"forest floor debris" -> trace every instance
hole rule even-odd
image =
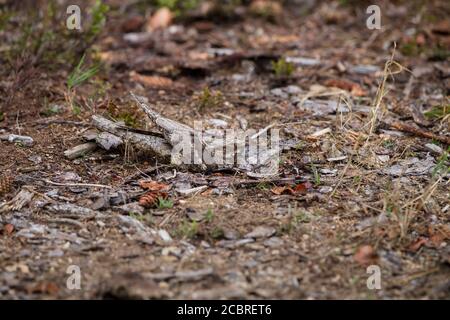
[[[448,20],[448,1],[382,3],[382,11],[396,14],[383,16],[383,32],[365,29],[363,1],[259,1],[224,9],[217,0],[213,17],[208,9],[167,11],[130,1],[125,8],[107,0],[110,10],[103,28],[90,20],[76,35],[61,29],[65,8],[6,5],[14,14],[13,24],[1,24],[0,94],[0,298],[20,299],[65,298],[280,299],[349,299],[448,298],[450,272],[449,137],[449,70],[448,39],[441,24]],[[262,174],[253,166],[194,166],[171,162],[175,131],[196,135],[195,122],[201,120],[209,136],[228,130],[254,130],[253,137],[278,128],[280,135],[279,160],[273,175]],[[382,275],[382,290],[370,290],[367,286],[367,265],[379,265]],[[68,267],[75,265],[81,269],[82,290],[69,290],[66,285]],[[40,12],[38,21],[27,10]],[[81,0],[87,9],[95,1]],[[0,4],[0,23],[4,12]]]

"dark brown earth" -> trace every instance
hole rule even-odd
[[[20,134],[34,138],[32,146],[0,140],[0,299],[134,298],[253,299],[444,299],[450,297],[450,207],[448,146],[450,118],[449,1],[381,1],[382,30],[369,30],[366,26],[366,3],[349,1],[295,1],[230,4],[183,11],[168,26],[146,33],[146,24],[157,8],[151,2],[105,1],[110,7],[103,27],[90,38],[93,20],[89,10],[96,1],[78,1],[82,12],[83,32],[65,29],[66,5],[56,5],[51,16],[52,1],[15,4],[0,1],[0,134]],[[250,128],[259,130],[272,123],[293,146],[281,154],[279,176],[256,180],[239,171],[193,172],[161,162],[130,147],[107,151],[99,150],[74,160],[66,159],[63,151],[85,142],[82,134],[92,129],[91,115],[100,114],[138,128],[150,129],[150,122],[129,96],[130,91],[148,98],[150,104],[165,116],[190,125],[196,120],[221,119],[231,128],[238,128],[244,118]],[[125,202],[135,204],[145,192],[138,181],[150,179],[170,188],[167,207],[120,209]],[[100,64],[99,72],[70,91],[65,82],[85,52],[85,68]],[[381,267],[381,290],[370,290],[367,286],[369,264]],[[81,269],[81,289],[70,290],[66,284],[73,264]],[[50,209],[57,204],[71,204],[91,209],[86,216]],[[20,190],[32,193],[32,199],[16,210],[9,205]],[[200,193],[184,196],[175,191],[182,185],[207,187]],[[128,32],[139,33],[140,39],[131,42]],[[336,102],[345,111],[336,113]]]

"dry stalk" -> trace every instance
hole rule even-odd
[[[376,96],[371,111],[369,123],[370,126],[367,139],[365,145],[369,140],[375,130],[378,120],[378,114],[382,106],[383,99],[387,94],[388,92],[386,88],[386,85],[388,77],[402,72],[404,70],[410,71],[404,67],[398,62],[394,61],[395,51],[395,46],[392,53],[392,54],[389,60],[385,64],[383,72],[383,77],[381,82],[377,90]],[[391,67],[396,66],[398,70],[393,71]]]

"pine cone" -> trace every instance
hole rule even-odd
[[[2,195],[7,193],[11,190],[14,180],[13,176],[7,175],[0,178],[0,195]]]
[[[166,199],[167,197],[167,193],[158,191],[154,191],[152,192],[148,192],[142,196],[139,200],[139,204],[144,207],[147,208],[155,207],[158,203],[158,198],[161,198]]]

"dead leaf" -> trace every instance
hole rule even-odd
[[[444,225],[441,225],[433,227],[429,226],[428,231],[430,238],[429,238],[434,247],[439,248],[442,243],[443,242],[448,239],[450,239],[450,227],[448,227]]]
[[[171,23],[173,18],[173,14],[172,13],[168,8],[164,7],[159,9],[150,17],[150,18],[147,24],[147,28],[146,28],[148,32],[153,31],[157,29],[163,29],[168,27]]]
[[[55,295],[58,293],[59,289],[57,285],[55,283],[51,282],[39,282],[39,283],[28,289],[29,293],[42,293],[51,295]]]
[[[420,237],[408,247],[408,251],[415,252],[416,252],[425,244],[429,241],[429,239],[425,237]]]
[[[285,186],[277,186],[273,188],[272,187],[271,192],[276,195],[280,195],[284,192],[286,191],[287,187]]]
[[[297,185],[293,187],[287,186],[277,186],[271,189],[271,192],[276,195],[287,194],[293,195],[301,193],[305,193],[312,187],[311,183],[307,182],[305,182]]]
[[[7,223],[9,224],[4,225],[4,233],[7,235],[11,235],[13,233],[14,229],[14,225]]]
[[[450,23],[448,19],[441,21],[432,27],[432,32],[436,34],[443,35],[449,35],[450,33]]]
[[[131,80],[134,81],[138,82],[143,85],[147,87],[154,88],[165,88],[169,87],[173,85],[173,82],[170,78],[158,76],[150,76],[142,75],[133,71],[132,70],[129,74]]]
[[[138,182],[141,188],[151,191],[167,191],[170,189],[170,185],[151,180],[142,180]]]
[[[422,33],[421,33],[416,36],[416,44],[420,46],[424,46],[426,43],[426,39],[424,34]]]
[[[298,184],[293,188],[294,193],[305,193],[312,188],[312,184],[309,182],[306,182]]]
[[[364,96],[368,93],[358,84],[350,81],[339,79],[330,79],[324,82],[324,84],[329,87],[333,87],[345,90],[350,92],[352,95],[357,96]]]
[[[363,266],[367,266],[375,263],[377,258],[377,255],[374,249],[371,245],[362,245],[364,246],[360,246],[354,255],[354,260],[359,264]]]
[[[131,32],[135,32],[141,29],[141,28],[144,23],[144,18],[140,16],[136,15],[137,16],[133,16],[123,22],[121,26],[122,31],[127,33]]]

